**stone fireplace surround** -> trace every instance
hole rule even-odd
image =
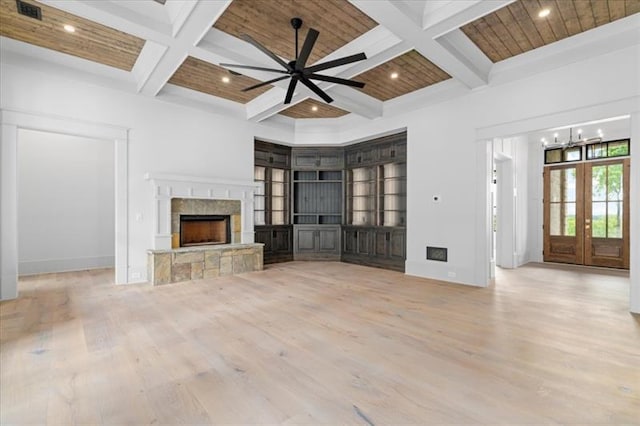
[[[149,281],[155,285],[221,275],[226,275],[262,269],[262,244],[254,244],[253,215],[253,206],[254,192],[259,188],[253,180],[248,182],[188,176],[147,173],[144,178],[151,182],[154,191],[153,208],[153,246],[148,252]],[[172,205],[184,213],[227,214],[232,215],[232,244],[222,245],[177,248],[175,242],[175,217],[179,218],[180,211],[172,212]],[[222,211],[215,211],[218,205]]]
[[[172,248],[176,248],[180,247],[180,215],[227,215],[231,217],[231,239],[230,243],[241,243],[241,202],[238,200],[221,200],[182,198],[171,198],[171,222]]]

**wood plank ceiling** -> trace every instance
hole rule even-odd
[[[325,0],[319,1],[303,0],[234,0],[214,25],[215,28],[236,37],[246,33],[282,58],[295,59],[295,34],[289,20],[294,17],[300,17],[303,21],[303,25],[299,32],[300,48],[301,48],[309,28],[315,28],[320,34],[307,63],[312,64],[377,26],[377,23],[346,0]],[[255,55],[264,55],[256,49]]]
[[[309,98],[280,112],[280,114],[296,119],[301,118],[305,119],[312,118],[337,118],[349,114],[349,112],[322,102]]]
[[[382,101],[386,101],[429,86],[451,78],[449,75],[415,50],[410,51],[361,74],[352,79],[364,82],[366,86],[361,90],[365,93]],[[392,78],[393,73],[397,73],[397,78]]]
[[[242,75],[231,74],[227,69],[221,67],[192,57],[188,57],[170,79],[169,83],[241,103],[246,103],[272,88],[274,86],[269,85],[246,92],[241,90],[260,82],[252,78]]]
[[[640,0],[519,0],[492,13],[465,25],[461,29],[494,63],[574,35],[628,16],[640,12]],[[549,15],[542,18],[537,15],[542,9],[549,9]]]
[[[41,20],[25,16],[18,13],[16,0],[0,0],[0,35],[13,39],[43,47],[127,71],[131,71],[145,42],[144,40],[131,35],[85,19],[32,0],[28,0],[28,3],[41,8]],[[66,32],[63,25],[72,25],[75,29],[74,33]]]

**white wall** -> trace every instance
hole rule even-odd
[[[474,285],[486,285],[488,274],[488,237],[477,223],[484,226],[483,209],[489,205],[477,197],[488,191],[486,152],[479,144],[490,138],[529,133],[536,130],[624,114],[640,109],[640,45],[618,50],[611,46],[609,53],[540,73],[526,79],[476,90],[464,96],[401,115],[343,127],[337,134],[340,141],[358,140],[372,134],[379,134],[403,127],[408,128],[408,227],[406,272],[410,274]],[[425,245],[449,247],[449,263],[425,260]],[[328,138],[319,132],[314,138],[305,133],[305,143],[322,142]],[[441,202],[436,204],[431,201],[434,194],[441,194]],[[529,161],[538,161],[532,156]]]
[[[115,241],[114,142],[97,140],[59,134],[27,130],[19,130],[18,135],[18,271],[20,275],[38,273],[88,269],[114,266]]]
[[[479,144],[480,139],[526,133],[537,129],[597,118],[639,107],[639,46],[616,50],[611,48],[609,53],[536,74],[529,78],[476,90],[460,97],[413,111],[404,115],[372,120],[354,120],[341,127],[304,134],[304,143],[344,143],[403,128],[408,130],[408,231],[406,271],[410,274],[476,285],[485,285],[488,274],[488,234],[484,235],[485,216],[488,225],[488,201],[482,200],[488,191],[487,153]],[[141,178],[146,171],[210,176],[244,180],[252,179],[252,148],[254,135],[273,140],[283,140],[290,136],[267,127],[166,104],[159,101],[78,83],[38,70],[4,64],[2,70],[2,107],[113,124],[130,128],[129,249],[130,273],[145,275],[145,251],[150,245],[151,231],[148,218],[151,211],[151,196],[148,183]],[[449,247],[449,263],[425,260],[425,245]],[[438,204],[431,202],[434,193],[442,197]],[[143,218],[140,223],[134,220],[139,213]]]
[[[2,63],[0,71],[0,108],[5,110],[24,111],[45,116],[62,117],[84,123],[100,123],[129,129],[128,158],[129,191],[128,196],[128,229],[129,233],[128,254],[128,282],[146,281],[146,250],[152,247],[153,192],[151,183],[143,177],[148,172],[253,181],[253,140],[255,135],[276,140],[289,140],[290,134],[272,128],[167,103],[159,100],[83,83],[56,73],[50,73],[44,66],[32,67]]]

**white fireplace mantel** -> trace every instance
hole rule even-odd
[[[152,183],[154,189],[153,210],[154,227],[153,232],[153,250],[171,250],[171,198],[184,198],[214,200],[239,200],[241,204],[241,243],[245,244],[254,243],[254,194],[260,184],[252,181],[242,181],[204,177],[151,173],[145,173],[144,178]]]

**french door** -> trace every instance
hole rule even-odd
[[[544,174],[544,261],[629,269],[629,159],[614,160],[557,165],[545,167]]]

